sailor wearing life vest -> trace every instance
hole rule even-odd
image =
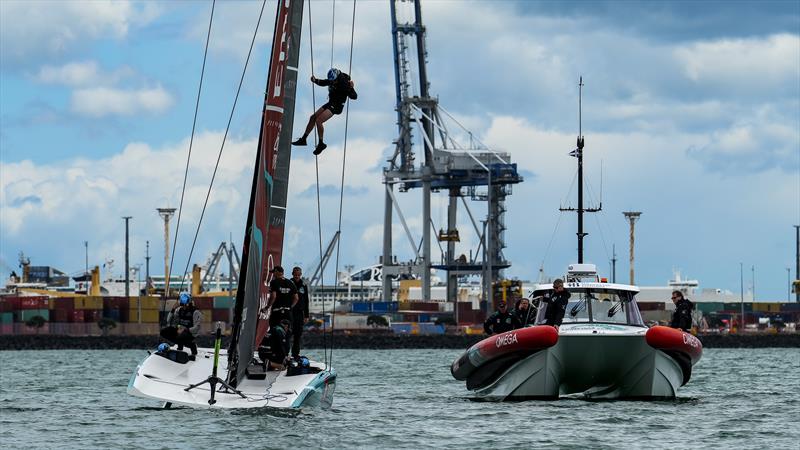
[[[491,335],[506,332],[521,327],[516,316],[508,311],[506,302],[503,300],[498,301],[498,309],[491,315],[487,319],[484,324],[484,329],[487,335]]]
[[[182,351],[184,346],[188,346],[191,351],[190,360],[194,360],[198,352],[195,337],[199,334],[202,321],[202,313],[195,306],[189,293],[183,291],[179,298],[179,305],[168,314],[167,321],[167,326],[161,330],[161,336],[178,346],[178,350]]]

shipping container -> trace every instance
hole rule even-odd
[[[92,322],[96,322],[100,320],[103,316],[103,310],[92,310],[86,309],[84,311],[84,322],[88,323]]]
[[[213,301],[213,307],[216,311],[216,309],[229,309],[234,306],[235,298],[229,297],[215,297]]]
[[[18,307],[19,310],[34,310],[45,309],[49,308],[48,298],[39,296],[40,297],[20,297]]]
[[[231,314],[229,309],[213,309],[212,312],[212,321],[216,322],[219,321],[228,323]]]
[[[159,297],[149,297],[144,296],[140,297],[129,297],[129,309],[134,310],[139,310],[139,305],[141,302],[141,309],[144,310],[148,309],[157,310],[163,307],[162,303]]]
[[[782,303],[781,306],[781,312],[800,312],[800,303]]]
[[[103,302],[103,308],[122,309],[128,309],[130,304],[129,298],[123,297],[104,297]]]
[[[1,313],[0,314],[0,324],[13,324],[14,320],[14,313],[12,312],[3,312]]]
[[[51,311],[51,322],[69,322],[73,310],[61,309],[55,309]]]
[[[19,309],[18,307],[19,301],[19,297],[9,296],[0,297],[0,313],[7,312],[13,312]]]
[[[128,309],[127,312],[127,320],[125,320],[124,313],[120,314],[123,316],[123,322],[132,323],[160,323],[160,315],[158,310],[152,309],[142,309],[141,314],[141,322],[139,319],[139,311],[135,309]]]
[[[211,310],[214,306],[214,297],[203,297],[197,296],[192,299],[195,305],[198,309],[205,310]]]
[[[49,309],[24,309],[19,311],[19,322],[26,322],[35,316],[39,316],[44,317],[45,321],[49,321],[50,313]]]
[[[371,310],[370,306],[371,306],[369,302],[353,302],[351,305],[351,311],[354,313],[369,313]]]
[[[213,310],[209,309],[204,309],[199,311],[202,313],[202,322],[205,323],[211,323],[213,319]]]
[[[439,303],[433,302],[413,302],[413,300],[410,304],[410,310],[419,311],[429,311],[433,312],[435,311],[439,311]]]
[[[76,310],[69,311],[69,317],[68,315],[69,322],[74,323],[83,323],[84,321],[84,310],[80,309],[76,309]]]
[[[0,325],[0,335],[10,335],[14,334],[14,324],[7,324],[3,323],[1,324]]]
[[[103,317],[111,319],[118,323],[121,322],[122,315],[121,313],[121,309],[117,308],[104,308],[103,313]]]

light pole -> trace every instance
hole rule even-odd
[[[130,297],[129,286],[130,282],[129,263],[129,221],[133,216],[125,216],[121,218],[125,219],[125,297],[128,298]]]
[[[743,264],[744,263],[740,262],[740,295],[741,315],[740,326],[738,331],[742,334],[744,327],[744,311],[743,276]]]

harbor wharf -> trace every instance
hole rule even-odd
[[[40,335],[0,335],[0,350],[95,349],[154,349],[161,341],[158,336],[151,335],[133,336],[64,336],[44,334]],[[482,335],[459,335],[455,334],[435,335],[412,335],[385,333],[342,334],[336,333],[333,339],[335,348],[344,349],[465,349],[486,337]],[[780,333],[776,334],[755,333],[751,334],[703,334],[697,335],[705,348],[800,348],[800,333]],[[318,349],[331,345],[331,336],[320,333],[303,333],[303,348]],[[201,347],[213,347],[213,337],[209,335],[198,336],[197,344]],[[222,348],[227,348],[227,338],[224,338]]]

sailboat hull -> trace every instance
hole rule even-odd
[[[215,403],[210,405],[211,392],[209,383],[205,383],[193,389],[186,391],[189,386],[207,380],[213,371],[213,349],[200,348],[196,360],[181,364],[152,353],[142,361],[130,379],[127,391],[131,395],[176,405],[199,408],[284,408],[295,409],[305,407],[331,407],[336,381],[336,371],[320,363],[312,362],[311,366],[320,369],[319,373],[288,376],[286,371],[269,371],[263,380],[244,378],[237,388],[246,398],[231,392],[227,392],[218,385],[215,394]],[[218,377],[224,380],[227,375],[227,352],[221,351],[219,360]]]
[[[485,377],[477,383],[467,380],[467,385],[476,395],[478,399],[499,401],[508,400],[543,399],[554,399],[565,396],[576,396],[589,399],[668,399],[676,397],[678,388],[688,380],[691,368],[681,364],[676,357],[649,345],[645,337],[645,330],[633,330],[622,327],[616,332],[598,328],[589,332],[590,326],[572,328],[566,324],[562,329],[556,345],[520,359],[508,366],[491,378]]]

